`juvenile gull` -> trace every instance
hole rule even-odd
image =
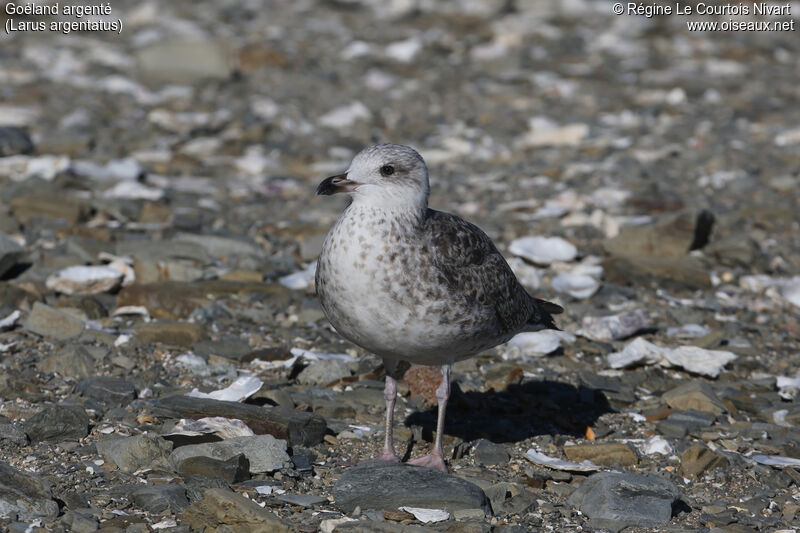
[[[366,148],[356,155],[346,173],[325,179],[318,187],[317,195],[347,193],[353,198],[325,238],[316,273],[316,286],[323,310],[333,326],[342,336],[382,358],[386,369],[385,398],[387,407],[385,442],[380,460],[399,461],[392,440],[393,412],[397,390],[396,373],[399,360],[425,365],[442,365],[442,381],[437,390],[438,410],[436,438],[430,453],[410,463],[445,470],[442,441],[445,412],[450,390],[450,371],[453,363],[505,342],[520,332],[556,328],[551,315],[564,311],[559,305],[530,297],[484,231],[457,216],[428,208],[429,185],[427,168],[421,156],[409,146],[382,144]]]

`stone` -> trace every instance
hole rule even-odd
[[[0,517],[13,517],[18,520],[33,520],[38,518],[53,519],[59,514],[58,504],[53,499],[50,485],[38,475],[18,470],[0,460]]]
[[[87,201],[71,195],[62,195],[46,194],[43,195],[20,196],[12,200],[9,205],[11,214],[22,223],[27,225],[33,218],[40,218],[63,221],[68,225],[73,226],[80,222],[87,220],[91,212],[91,207]]]
[[[228,460],[240,454],[244,455],[249,462],[249,472],[252,474],[273,472],[282,468],[291,461],[287,451],[287,444],[285,440],[279,440],[270,435],[256,435],[230,438],[222,441],[180,446],[173,451],[170,457],[172,464],[178,467],[188,458],[201,456],[221,460]]]
[[[60,341],[68,340],[78,336],[84,331],[84,323],[73,316],[46,305],[39,302],[35,302],[32,310],[23,325],[26,330],[41,336]]]
[[[4,276],[11,268],[15,266],[24,255],[25,252],[23,247],[15,240],[4,233],[0,233],[0,277]]]
[[[133,490],[130,495],[134,505],[138,508],[154,514],[170,513],[174,514],[182,512],[189,506],[185,488],[176,483],[165,483],[139,487]]]
[[[638,464],[638,457],[633,449],[628,445],[623,443],[609,442],[597,442],[568,446],[564,446],[563,450],[568,459],[579,463],[588,460],[598,465],[605,466],[630,466]]]
[[[239,419],[246,423],[256,434],[269,434],[279,439],[286,440],[289,446],[311,446],[322,442],[327,426],[325,419],[318,415],[284,407],[258,406],[233,402],[183,396],[171,396],[157,400],[150,408],[155,415],[179,418],[188,418],[219,417]]]
[[[34,144],[27,132],[23,128],[12,126],[0,126],[0,157],[4,157],[31,153],[34,149]]]
[[[32,442],[38,442],[42,441],[55,442],[66,440],[79,440],[88,435],[90,420],[83,407],[76,405],[61,405],[48,406],[24,422],[24,430]]]
[[[134,385],[118,377],[112,376],[95,376],[86,379],[78,383],[76,389],[82,396],[100,401],[108,404],[120,406],[126,405],[136,397],[136,393]]]
[[[96,444],[97,450],[105,459],[114,463],[123,472],[132,473],[140,469],[154,465],[166,465],[173,445],[172,443],[160,437],[148,434],[142,434],[137,436],[99,440]]]
[[[333,494],[336,506],[349,515],[357,506],[363,509],[395,509],[402,506],[442,509],[451,512],[455,510],[481,508],[487,515],[491,511],[489,501],[481,488],[460,478],[432,469],[399,463],[369,462],[346,469],[336,482],[333,489]]]
[[[313,361],[305,368],[304,368],[297,377],[297,382],[303,385],[324,386],[343,378],[352,376],[348,365],[343,361],[332,359]]]
[[[84,346],[70,344],[55,354],[54,353],[38,363],[39,370],[46,373],[56,373],[64,376],[81,379],[87,378],[97,372],[97,362]]]
[[[191,504],[184,512],[184,522],[196,529],[203,529],[207,533],[290,533],[290,529],[273,514],[249,499],[228,490],[219,488],[212,488],[205,491],[202,499]]]
[[[505,464],[509,461],[510,457],[506,449],[503,445],[494,443],[485,439],[479,439],[472,445],[472,453],[476,461],[485,465],[498,465]]]
[[[167,322],[151,322],[140,324],[136,329],[135,337],[142,342],[160,343],[178,346],[189,346],[203,339],[206,335],[206,329],[204,325],[193,323]]]
[[[492,510],[495,515],[519,514],[522,515],[535,504],[536,498],[535,494],[527,490],[527,488],[520,484],[505,482],[497,483],[485,488],[484,491],[491,504]]]
[[[235,483],[249,479],[249,462],[247,458],[244,454],[238,454],[225,460],[220,460],[205,456],[199,456],[189,457],[178,464],[177,467],[178,472],[185,476],[199,475],[211,478],[219,478],[224,480],[229,483]]]
[[[719,467],[727,467],[729,463],[725,457],[699,444],[695,444],[684,451],[681,455],[681,472],[683,476],[691,478],[696,478],[706,471]]]
[[[193,83],[208,79],[225,79],[229,77],[232,71],[229,53],[219,44],[212,41],[201,40],[189,42],[159,42],[140,49],[136,53],[136,62],[142,77],[152,82],[161,83]]]
[[[672,515],[672,506],[680,498],[680,491],[673,483],[653,475],[643,475],[631,473],[601,472],[588,477],[568,499],[568,503],[576,507],[591,519],[597,518],[618,521],[630,526],[653,527],[667,525]]]
[[[674,409],[687,410],[693,410],[712,413],[716,415],[727,412],[727,408],[718,397],[709,383],[698,378],[668,391],[662,395],[662,400],[670,407]]]
[[[218,340],[202,340],[192,345],[192,351],[197,355],[207,359],[215,357],[239,362],[243,363],[252,361],[248,356],[253,353],[248,343],[244,340],[232,337],[225,337]]]

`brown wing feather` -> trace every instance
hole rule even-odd
[[[494,315],[502,332],[518,331],[533,320],[547,327],[543,315],[550,316],[527,293],[519,283],[508,264],[487,235],[479,228],[455,215],[429,209],[424,223],[424,231],[432,248],[436,249],[434,264],[444,277],[453,293],[460,292],[464,298],[484,308],[488,316]]]

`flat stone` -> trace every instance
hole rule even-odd
[[[725,457],[717,453],[702,445],[695,444],[684,451],[681,455],[681,472],[684,477],[695,478],[707,471],[719,467],[727,467],[729,463]]]
[[[185,488],[179,484],[175,483],[165,483],[139,487],[131,492],[131,497],[135,506],[148,512],[157,514],[166,512],[175,513],[183,512],[189,505]]]
[[[84,323],[80,320],[69,314],[63,312],[39,302],[35,302],[32,310],[23,325],[26,330],[41,336],[60,341],[68,340],[78,336],[84,331]]]
[[[316,505],[328,503],[328,499],[322,496],[307,494],[283,494],[275,496],[275,499],[292,505],[308,508],[312,508]]]
[[[134,385],[118,377],[112,376],[94,376],[86,379],[78,383],[76,389],[82,396],[100,401],[109,404],[120,406],[125,405],[135,399],[136,395]]]
[[[0,516],[14,516],[19,520],[33,520],[39,518],[54,519],[58,514],[59,510],[58,505],[52,498],[52,493],[49,484],[38,475],[18,470],[0,460]]]
[[[260,406],[202,398],[196,398],[185,396],[170,396],[156,401],[151,408],[152,412],[159,416],[167,416],[175,418],[185,418],[222,417],[242,420],[257,434],[269,434],[279,439],[286,440],[289,446],[311,446],[322,442],[327,426],[325,419],[315,414],[284,407]]]
[[[97,372],[97,362],[95,359],[84,346],[70,344],[57,353],[51,355],[39,362],[37,366],[41,372],[56,374],[80,379],[87,378]]]
[[[239,362],[247,362],[248,355],[253,353],[248,343],[244,340],[231,337],[228,337],[217,340],[202,340],[192,345],[192,350],[195,354],[207,359],[217,357]]]
[[[115,438],[101,440],[96,443],[97,452],[106,459],[114,463],[124,472],[132,473],[140,469],[154,465],[166,465],[172,448],[172,443],[162,438],[148,434],[144,434],[131,437]]]
[[[478,462],[485,465],[496,465],[508,463],[510,457],[507,451],[503,445],[494,443],[485,439],[479,439],[472,445],[472,451],[473,455]]]
[[[0,278],[4,275],[23,257],[25,252],[22,246],[9,236],[4,233],[0,233]]]
[[[696,379],[668,391],[661,396],[666,404],[673,409],[688,410],[693,410],[712,413],[716,415],[726,412],[728,410],[718,397],[709,383],[700,379]]]
[[[205,491],[202,499],[191,504],[184,512],[183,518],[185,523],[195,529],[203,530],[208,533],[290,533],[290,529],[275,515],[260,506],[252,500],[226,489],[218,488],[212,488]]]
[[[23,128],[12,126],[0,126],[0,157],[5,157],[15,155],[28,154],[34,151],[34,144],[27,132]]]
[[[580,462],[588,460],[598,465],[607,466],[630,466],[638,464],[638,457],[633,449],[625,443],[608,442],[604,443],[593,443],[581,444],[570,446],[564,446],[563,450],[568,459],[575,462]]]
[[[32,442],[46,441],[51,442],[58,442],[64,440],[78,440],[88,435],[88,431],[90,420],[83,407],[76,405],[52,405],[45,408],[24,422],[25,431]]]
[[[653,475],[642,475],[631,473],[602,472],[593,475],[586,479],[568,499],[568,503],[576,507],[591,519],[600,518],[622,522],[630,526],[653,527],[667,525],[672,515],[672,506],[680,496],[680,491],[673,483]]]
[[[343,378],[352,376],[348,365],[343,361],[333,359],[325,360],[315,361],[301,371],[297,378],[298,383],[305,385],[323,386]]]
[[[285,440],[279,440],[270,435],[257,435],[231,438],[222,441],[182,446],[175,449],[170,456],[171,463],[177,467],[189,458],[201,456],[224,461],[241,454],[245,456],[249,462],[249,470],[251,474],[273,472],[282,468],[290,461]]]
[[[181,462],[177,467],[178,472],[185,476],[199,475],[211,478],[219,478],[224,480],[230,484],[246,480],[250,478],[249,473],[249,462],[244,454],[238,454],[225,460],[220,460],[205,456],[199,456],[189,457]]]
[[[201,340],[206,336],[206,329],[204,325],[193,323],[167,322],[151,322],[141,324],[136,328],[135,337],[142,342],[160,343],[178,346],[188,346]]]
[[[443,509],[450,512],[460,509],[482,508],[487,515],[491,512],[489,501],[480,487],[462,479],[433,469],[398,463],[370,462],[346,469],[335,483],[333,493],[337,507],[349,515],[357,506],[363,509],[393,509],[403,506]]]

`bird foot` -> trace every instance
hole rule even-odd
[[[449,472],[441,455],[430,453],[426,455],[408,462],[408,464],[432,468],[439,470],[445,473]]]

